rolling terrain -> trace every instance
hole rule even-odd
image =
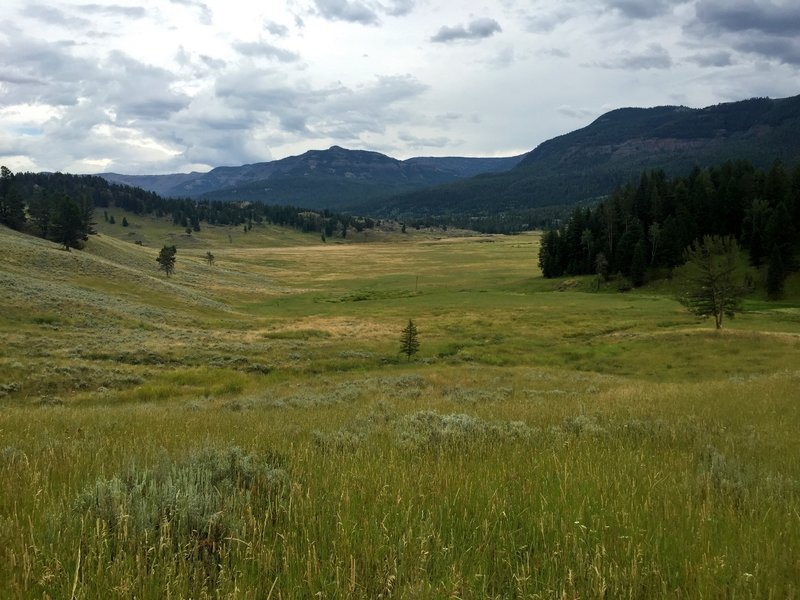
[[[206,174],[195,173],[157,176],[102,175],[110,181],[138,186],[165,196],[192,197],[232,200],[258,200],[274,204],[291,204],[316,209],[330,209],[377,217],[418,218],[434,216],[480,216],[523,213],[532,209],[594,201],[607,195],[615,186],[635,182],[643,170],[662,169],[669,175],[686,175],[695,167],[705,168],[729,160],[745,160],[760,168],[768,168],[777,158],[790,165],[800,161],[800,96],[781,99],[757,98],[696,109],[680,106],[617,109],[604,114],[586,127],[546,141],[523,156],[504,158],[416,158],[400,161],[378,153],[331,147],[276,161],[236,167],[219,167]]]
[[[338,210],[350,208],[364,202],[375,203],[381,199],[404,192],[470,177],[479,173],[503,171],[511,168],[521,160],[521,156],[506,158],[414,158],[401,161],[376,152],[350,150],[335,146],[325,150],[312,150],[300,155],[273,161],[235,167],[218,167],[207,173],[198,173],[152,176],[130,176],[108,173],[101,175],[109,181],[140,187],[166,197],[205,197],[217,200],[247,200],[286,205],[301,205],[308,208]]]
[[[761,168],[768,168],[777,158],[788,164],[796,164],[800,159],[800,96],[782,99],[754,99],[695,109],[679,106],[666,106],[651,108],[623,108],[606,113],[584,128],[546,141],[527,154],[517,166],[504,173],[478,175],[471,179],[407,194],[384,203],[377,214],[422,215],[515,213],[538,207],[592,201],[605,196],[616,186],[636,182],[643,170],[662,169],[669,175],[686,175],[695,167],[705,168],[729,160],[746,160]]]
[[[0,548],[0,597],[132,597],[348,598],[656,597],[797,597],[800,548],[800,454],[796,390],[800,374],[800,277],[789,277],[785,302],[766,302],[761,288],[747,298],[745,311],[719,332],[688,314],[674,298],[683,274],[623,295],[610,285],[593,294],[589,277],[545,281],[535,267],[540,234],[499,237],[425,230],[382,234],[381,243],[321,243],[318,236],[261,224],[245,234],[240,228],[205,226],[189,235],[170,221],[115,211],[130,227],[101,223],[82,251],[64,252],[56,244],[0,227],[0,336]],[[420,352],[409,361],[399,354],[400,331],[411,318],[419,329]],[[176,273],[167,279],[154,259],[162,244],[177,245]]]

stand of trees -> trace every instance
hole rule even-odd
[[[620,273],[637,286],[644,283],[646,270],[653,268],[672,268],[684,263],[684,249],[705,235],[730,236],[748,251],[752,265],[767,264],[772,278],[771,289],[780,290],[786,273],[796,266],[794,258],[800,242],[800,164],[789,170],[778,160],[766,171],[757,169],[747,162],[738,161],[703,170],[696,168],[687,176],[668,179],[662,171],[643,172],[638,185],[615,189],[610,197],[595,207],[575,209],[567,224],[544,233],[539,255],[539,264],[545,277],[558,277],[563,275]]]
[[[152,192],[128,186],[113,184],[98,176],[64,174],[60,173],[24,173],[12,174],[5,166],[0,174],[0,222],[13,228],[63,243],[67,247],[77,247],[94,232],[92,219],[94,207],[105,208],[114,206],[139,215],[150,214],[159,217],[170,217],[176,226],[200,232],[201,222],[215,225],[244,227],[248,231],[255,224],[269,223],[293,228],[305,232],[323,233],[328,237],[345,236],[348,229],[359,231],[375,227],[373,219],[338,214],[327,211],[314,211],[288,206],[275,206],[254,202],[241,202],[164,198]]]

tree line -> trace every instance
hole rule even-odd
[[[762,170],[745,161],[730,161],[718,166],[705,169],[695,168],[688,176],[669,178],[660,170],[642,172],[638,185],[616,187],[609,198],[592,208],[576,208],[568,221],[547,231],[543,236],[539,256],[539,265],[545,278],[583,274],[597,274],[607,278],[616,272],[629,279],[633,286],[643,285],[648,270],[662,268],[671,269],[684,263],[684,249],[705,236],[732,237],[748,252],[751,263],[756,266],[768,265],[768,283],[771,278],[776,282],[770,285],[781,287],[787,272],[795,267],[795,254],[800,242],[800,164],[789,170],[778,160],[768,170]]]
[[[112,183],[98,176],[55,173],[13,173],[3,166],[0,175],[0,222],[10,227],[62,243],[66,248],[77,247],[94,231],[94,209],[116,207],[135,214],[170,218],[176,226],[201,231],[201,223],[224,226],[240,226],[250,230],[256,224],[273,224],[292,228],[305,232],[318,232],[324,237],[347,236],[348,231],[374,228],[377,223],[371,219],[339,214],[328,211],[313,211],[291,206],[279,206],[253,202],[165,198],[139,188]]]

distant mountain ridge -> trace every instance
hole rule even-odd
[[[506,158],[417,157],[401,161],[376,152],[332,147],[274,161],[234,167],[218,167],[209,172],[155,176],[128,176],[109,173],[101,175],[109,181],[141,187],[168,197],[198,197],[223,200],[253,200],[385,217],[522,214],[532,209],[596,200],[609,194],[615,186],[635,181],[643,170],[661,169],[671,176],[687,174],[693,167],[708,167],[729,160],[746,160],[763,169],[779,158],[786,163],[800,162],[800,95],[781,99],[755,98],[697,109],[683,106],[661,106],[650,108],[622,108],[610,111],[581,129],[547,140],[525,155]]]
[[[218,167],[207,173],[198,173],[146,176],[132,176],[109,173],[100,174],[109,181],[139,187],[166,197],[199,197],[223,200],[259,200],[274,204],[294,204],[314,208],[338,209],[373,201],[401,193],[471,177],[480,173],[505,171],[512,168],[522,159],[522,155],[508,158],[420,157],[401,161],[377,152],[344,149],[338,145],[325,150],[311,150],[303,154],[274,161],[245,165],[238,167]]]
[[[571,204],[608,195],[614,187],[635,180],[644,169],[663,169],[669,175],[684,175],[695,167],[706,167],[730,160],[746,160],[764,169],[777,159],[790,163],[800,162],[800,96],[781,99],[757,98],[696,109],[679,106],[665,106],[650,108],[622,108],[605,113],[588,126],[544,142],[529,153],[512,169],[503,173],[480,175],[471,179],[401,195],[384,204],[377,214],[407,215],[492,214],[523,211],[546,206]]]

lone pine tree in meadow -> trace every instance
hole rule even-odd
[[[167,277],[171,276],[175,270],[175,265],[176,247],[174,246],[164,246],[156,259],[160,266],[159,268],[164,271]]]
[[[410,361],[411,356],[417,353],[419,349],[419,344],[417,328],[411,319],[406,326],[403,330],[401,338],[401,347],[400,352],[406,355],[408,360]]]
[[[701,243],[696,242],[685,251],[684,255],[687,262],[695,272],[691,276],[688,290],[680,300],[693,314],[701,317],[714,316],[716,329],[721,329],[724,315],[733,318],[735,312],[741,311],[741,303],[746,289],[739,281],[737,276],[739,249],[734,237],[704,236]]]

